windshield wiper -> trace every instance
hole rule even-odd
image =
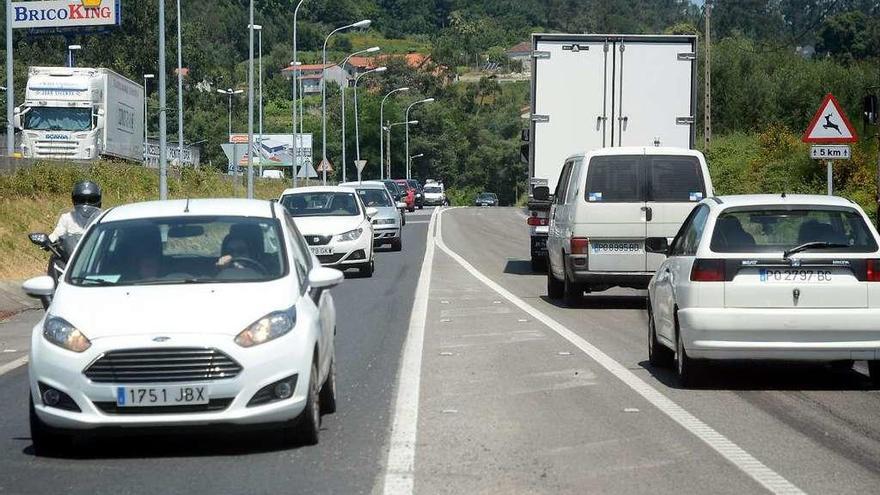
[[[192,284],[211,283],[215,281],[211,279],[189,278],[183,278],[179,279],[160,279],[136,282],[132,283],[131,285],[139,286],[160,285]]]
[[[93,278],[78,276],[70,278],[70,282],[79,285],[111,286],[115,286],[117,284],[108,280]]]
[[[783,257],[784,259],[788,259],[791,255],[808,250],[817,249],[823,249],[846,248],[851,246],[846,244],[823,242],[808,242],[790,249],[784,252]]]

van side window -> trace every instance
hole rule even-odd
[[[709,210],[708,206],[704,205],[698,205],[691,213],[683,225],[677,236],[673,242],[671,253],[674,256],[695,256],[708,218]]]
[[[700,162],[696,157],[686,156],[648,156],[649,168],[649,201],[662,202],[698,202],[705,198],[706,192]]]
[[[560,175],[556,190],[554,194],[554,203],[559,204],[564,201],[571,172],[573,162],[569,161],[565,163]]]
[[[579,178],[581,173],[583,161],[577,161],[573,163],[570,174],[570,179],[566,191],[565,203],[571,204],[575,202],[579,193],[580,188],[579,185]]]
[[[586,201],[591,203],[610,202],[644,202],[643,179],[643,164],[642,157],[637,155],[622,155],[620,156],[605,156],[592,158],[589,164],[586,185],[584,193]]]

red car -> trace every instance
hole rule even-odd
[[[412,213],[415,209],[415,198],[416,190],[410,185],[406,179],[396,179],[395,181],[402,190],[406,191],[406,195],[403,199],[407,206],[407,211]]]

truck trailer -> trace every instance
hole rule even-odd
[[[553,34],[532,34],[531,125],[523,134],[529,165],[528,225],[530,230],[532,267],[538,271],[546,266],[546,244],[550,219],[551,192],[555,191],[558,177],[566,158],[573,154],[608,147],[635,146],[653,146],[693,148],[696,136],[696,61],[697,37],[687,35]]]
[[[15,109],[15,126],[21,130],[21,153],[27,158],[90,160],[103,156],[140,162],[144,157],[144,87],[106,68],[30,67],[24,103]]]

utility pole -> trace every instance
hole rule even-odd
[[[711,126],[711,0],[706,0],[704,8],[705,10],[705,54],[706,52],[704,67],[705,72],[704,113],[704,151],[709,151],[712,133]]]
[[[254,199],[254,173],[253,166],[254,122],[254,21],[254,0],[250,0],[249,5],[249,50],[248,73],[248,142],[247,165],[248,174],[247,179],[247,199]]]
[[[183,105],[183,78],[182,55],[182,28],[181,5],[181,0],[177,0],[176,9],[177,7],[177,58],[178,74],[177,73],[178,92],[178,166],[183,167],[184,145],[184,128]]]
[[[159,184],[159,192],[160,200],[166,200],[168,191],[167,182],[167,124],[166,91],[166,66],[165,43],[166,39],[165,26],[165,4],[164,0],[159,0],[159,7],[159,101],[159,134],[159,167],[160,171]]]
[[[7,115],[6,119],[7,139],[7,156],[12,157],[14,153],[14,127],[13,123],[14,117],[14,86],[13,63],[13,39],[12,20],[13,20],[11,0],[6,0],[6,65],[6,105]]]

